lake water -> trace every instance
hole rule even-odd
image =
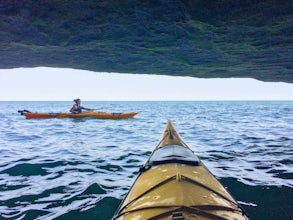
[[[157,143],[168,119],[170,119],[182,138],[242,206],[251,219],[281,220],[293,220],[293,101],[240,102],[228,102],[213,101],[209,102],[83,102],[84,106],[111,112],[122,112],[139,111],[138,115],[131,119],[123,120],[71,119],[57,119],[27,120],[16,111],[26,109],[31,111],[58,112],[68,111],[72,104],[71,102],[0,102],[0,209],[0,219],[93,219],[106,220],[111,219],[124,196],[128,191],[138,173],[138,168],[145,162]]]

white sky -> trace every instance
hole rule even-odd
[[[276,82],[277,83],[267,83],[252,79],[239,79],[235,78],[223,79],[204,79],[188,77],[177,77],[157,75],[128,74],[112,73],[106,73],[69,69],[40,67],[34,68],[0,69],[0,101],[70,101],[74,98],[78,97],[85,101],[128,101],[161,100],[165,101],[174,100],[293,100],[293,84]]]

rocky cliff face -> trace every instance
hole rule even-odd
[[[228,0],[224,1],[216,0],[135,0],[107,0],[91,1],[77,0],[73,1],[59,0],[44,0],[40,1],[28,0],[1,0],[0,5],[0,58],[0,68],[29,67],[39,66],[64,67],[101,71],[176,75],[200,77],[248,77],[268,81],[280,81],[293,83],[293,2],[286,0],[273,1],[269,0],[258,1],[254,0]]]

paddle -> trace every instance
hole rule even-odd
[[[75,112],[72,114],[77,114],[81,113],[92,112],[103,109],[103,108],[92,109],[86,108],[88,109],[83,109],[83,111],[81,112]]]
[[[93,109],[85,110],[90,112],[92,111],[95,111],[103,109],[104,108],[95,108],[97,109]]]

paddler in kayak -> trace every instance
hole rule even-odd
[[[82,105],[81,107],[81,100],[78,98],[73,100],[75,103],[70,110],[70,112],[75,114],[76,113],[80,113],[83,111],[81,110],[93,111],[93,109],[83,107]]]

